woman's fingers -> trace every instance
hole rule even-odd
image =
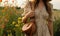
[[[27,19],[27,17],[23,17],[22,20],[22,22],[26,23]]]
[[[22,18],[22,22],[26,23],[27,19],[33,17],[34,17],[34,12],[29,12]]]
[[[30,12],[26,14],[28,17],[33,17],[34,16],[34,12]]]

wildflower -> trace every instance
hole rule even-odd
[[[1,15],[0,18],[2,17]]]
[[[19,27],[18,23],[17,25],[16,23],[15,27]]]
[[[21,20],[23,18],[19,17],[18,20]]]
[[[8,19],[4,19],[5,22],[8,22]]]
[[[11,11],[10,14],[13,14]]]
[[[3,1],[1,0],[0,0],[1,3]]]
[[[13,25],[17,23],[15,22],[14,20],[12,23]]]
[[[3,14],[5,11],[6,10],[2,10]]]
[[[0,27],[5,28],[5,25],[4,24]]]
[[[18,20],[18,24],[20,24],[22,22]]]

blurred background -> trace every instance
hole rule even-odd
[[[26,0],[0,0],[0,36],[24,36],[24,34],[21,29],[24,24],[24,23],[21,22],[21,20],[22,16],[21,16],[24,11],[23,9],[28,1]],[[60,0],[53,0],[49,3],[53,4],[53,21],[54,19],[53,23],[54,27],[53,25],[54,31],[54,36],[60,36]]]

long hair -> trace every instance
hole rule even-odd
[[[49,14],[49,18],[53,17],[52,16],[52,13],[51,4],[48,2],[52,0],[43,0],[44,3],[48,14]]]
[[[51,4],[50,6],[49,1],[52,1],[50,0],[43,0],[43,2],[46,8],[48,15],[49,13],[49,17],[50,19],[52,15]],[[34,6],[35,9],[38,5],[40,1],[41,0],[35,0],[35,2],[33,6]]]

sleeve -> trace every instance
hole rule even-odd
[[[22,15],[23,16],[24,16],[30,11],[31,11],[29,3],[28,2],[24,8],[24,11]]]

